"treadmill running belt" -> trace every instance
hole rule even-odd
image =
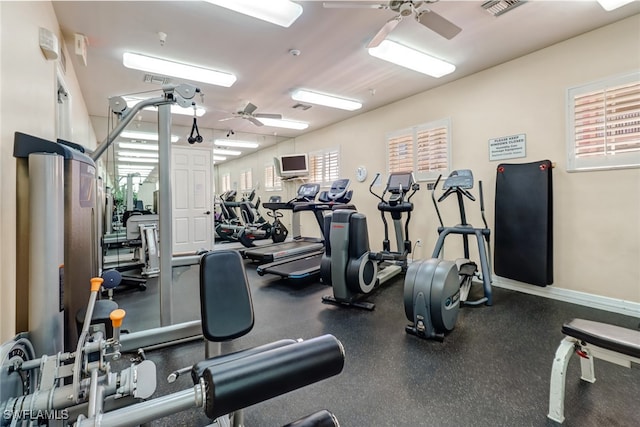
[[[287,261],[277,262],[260,266],[256,270],[259,275],[270,274],[278,275],[284,278],[295,279],[301,279],[320,273],[320,265],[324,252],[316,252],[306,257]]]

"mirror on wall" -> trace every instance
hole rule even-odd
[[[104,297],[111,298],[127,312],[124,329],[135,332],[167,325],[163,324],[167,317],[161,310],[169,307],[171,325],[200,319],[198,313],[193,307],[199,307],[199,275],[197,257],[189,258],[177,245],[176,233],[180,232],[180,226],[176,226],[176,218],[183,224],[190,219],[182,212],[190,200],[203,200],[204,206],[191,206],[194,215],[207,214],[211,227],[209,241],[197,243],[192,249],[212,249],[214,242],[215,183],[220,179],[217,169],[231,163],[244,163],[243,171],[252,170],[252,176],[244,183],[259,192],[263,191],[262,183],[264,175],[264,150],[272,159],[278,143],[286,138],[236,132],[231,135],[228,130],[199,129],[203,139],[202,143],[191,144],[187,143],[190,127],[172,125],[172,213],[173,233],[171,282],[168,289],[161,289],[160,272],[159,254],[164,248],[159,224],[162,219],[159,210],[159,201],[163,194],[159,181],[158,166],[157,123],[134,120],[101,157],[105,190],[105,218],[103,240],[103,270],[117,270],[123,278],[121,285],[109,294],[105,293]],[[240,155],[220,155],[217,150],[246,151],[233,145],[237,141],[256,141],[258,145],[248,155],[244,152]],[[91,118],[100,140],[106,138],[108,126],[107,119]],[[189,187],[187,174],[197,170],[202,184]],[[161,298],[171,302],[161,307]],[[236,185],[240,175],[233,172]],[[227,141],[228,145],[222,145],[220,141]],[[221,161],[219,155],[227,158]]]

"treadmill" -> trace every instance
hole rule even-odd
[[[261,263],[268,263],[294,256],[297,256],[324,249],[323,238],[301,237],[299,212],[308,211],[313,211],[313,203],[320,189],[320,185],[313,183],[305,183],[300,186],[296,198],[286,202],[263,203],[264,208],[272,210],[290,210],[293,212],[292,221],[292,228],[293,240],[274,244],[264,245],[257,247],[248,248],[240,253],[243,257]],[[323,218],[315,213],[321,232],[323,229]]]
[[[258,266],[256,270],[259,275],[272,274],[289,279],[303,279],[320,273],[320,269],[321,261],[325,251],[323,243],[322,247],[316,250],[298,255],[276,260],[272,262]],[[350,183],[349,179],[341,179],[334,181],[329,191],[322,192],[319,197],[319,203],[312,202],[304,204],[300,204],[294,208],[294,212],[298,209],[309,209],[313,211],[317,219],[321,218],[322,229],[324,232],[324,212],[329,210],[342,209],[355,209],[354,205],[349,204],[352,197],[352,191],[348,189]]]

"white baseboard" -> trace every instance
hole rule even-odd
[[[493,276],[493,286],[563,301],[589,307],[640,318],[640,303],[636,302],[606,297],[568,289],[561,288],[553,286],[542,287],[531,285],[505,278]]]

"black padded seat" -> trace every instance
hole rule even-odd
[[[583,319],[574,319],[569,322],[564,324],[562,328],[562,333],[596,346],[632,357],[636,358],[640,358],[640,331]]]
[[[226,341],[243,336],[251,330],[254,324],[254,315],[248,281],[241,256],[237,251],[227,251],[210,251],[202,256],[200,262],[200,295],[203,335],[208,341],[219,342]]]

